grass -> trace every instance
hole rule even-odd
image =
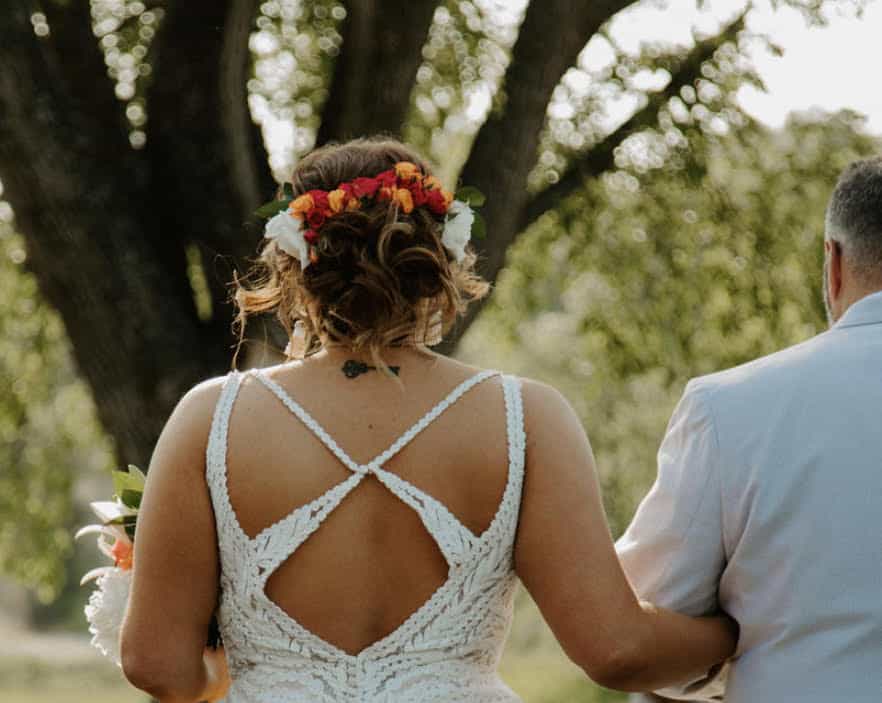
[[[105,703],[145,703],[149,698],[129,685],[116,667],[104,661],[97,653],[95,663],[71,662],[54,663],[33,658],[6,657],[0,663],[0,700],[4,703]]]

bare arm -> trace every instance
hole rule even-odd
[[[219,379],[196,386],[182,398],[164,428],[153,453],[139,516],[135,541],[133,586],[121,640],[123,670],[130,682],[165,703],[190,703],[219,700],[225,692],[226,668],[223,653],[205,649],[210,621],[217,602],[219,569],[213,513],[205,475],[205,451],[210,422],[220,389]]]
[[[693,618],[640,603],[619,563],[604,514],[592,451],[577,416],[557,391],[529,381],[523,386],[528,439],[526,476],[515,556],[517,572],[568,655],[595,681],[607,687],[633,691],[651,690],[700,676],[735,652],[738,628],[726,617]]]
[[[731,459],[724,459],[709,398],[702,383],[690,382],[672,416],[658,454],[658,471],[655,483],[641,503],[631,524],[616,545],[623,568],[635,591],[643,598],[685,614],[700,615],[711,613],[718,609],[719,584],[726,565],[723,512],[726,504],[722,479],[724,467],[728,473],[736,468]],[[724,699],[728,669],[724,667],[657,692],[671,699],[712,701]]]

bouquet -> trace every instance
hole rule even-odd
[[[117,666],[121,666],[119,639],[131,587],[136,523],[146,480],[145,474],[136,466],[129,464],[126,470],[113,471],[114,497],[109,501],[90,502],[91,509],[102,522],[82,527],[75,535],[75,539],[90,534],[98,534],[98,546],[101,552],[113,560],[113,564],[89,570],[81,579],[81,586],[93,580],[97,583],[84,610],[92,637],[91,643],[104,655],[113,661]],[[213,617],[208,634],[207,646],[217,650],[222,645],[217,620]]]

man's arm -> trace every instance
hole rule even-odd
[[[639,507],[631,524],[616,546],[625,572],[639,596],[660,606],[691,615],[709,615],[719,609],[717,597],[719,580],[726,563],[722,527],[721,458],[716,426],[702,389],[694,380],[688,386],[672,417],[658,455],[658,475],[654,485]],[[714,670],[707,677],[657,692],[671,698],[708,701],[721,700],[725,689],[725,676]]]

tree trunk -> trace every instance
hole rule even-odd
[[[347,15],[342,28],[343,44],[335,65],[329,96],[324,108],[317,138],[318,145],[331,141],[381,133],[399,136],[410,102],[410,97],[417,71],[422,61],[422,48],[426,41],[438,0],[398,0],[392,2],[377,0],[359,0],[346,4]]]
[[[137,152],[129,146],[125,122],[93,33],[88,3],[46,4],[51,35],[38,40],[31,27],[32,2],[11,0],[0,4],[0,174],[27,247],[27,265],[37,278],[41,291],[63,318],[79,369],[92,389],[100,420],[114,440],[119,461],[146,464],[163,423],[181,394],[197,381],[229,368],[229,309],[224,309],[225,281],[211,278],[216,312],[212,320],[199,320],[186,273],[185,244],[193,240],[209,250],[244,256],[250,247],[241,227],[263,188],[247,175],[268,173],[253,140],[257,130],[249,130],[249,138],[226,139],[220,135],[240,131],[243,121],[247,37],[253,1],[175,3],[166,27],[178,42],[196,41],[202,61],[188,73],[192,60],[175,63],[174,51],[161,35],[156,49],[165,53],[157,65],[147,149]],[[192,59],[194,44],[175,47]],[[189,32],[181,29],[199,4],[200,15],[191,17]]]

